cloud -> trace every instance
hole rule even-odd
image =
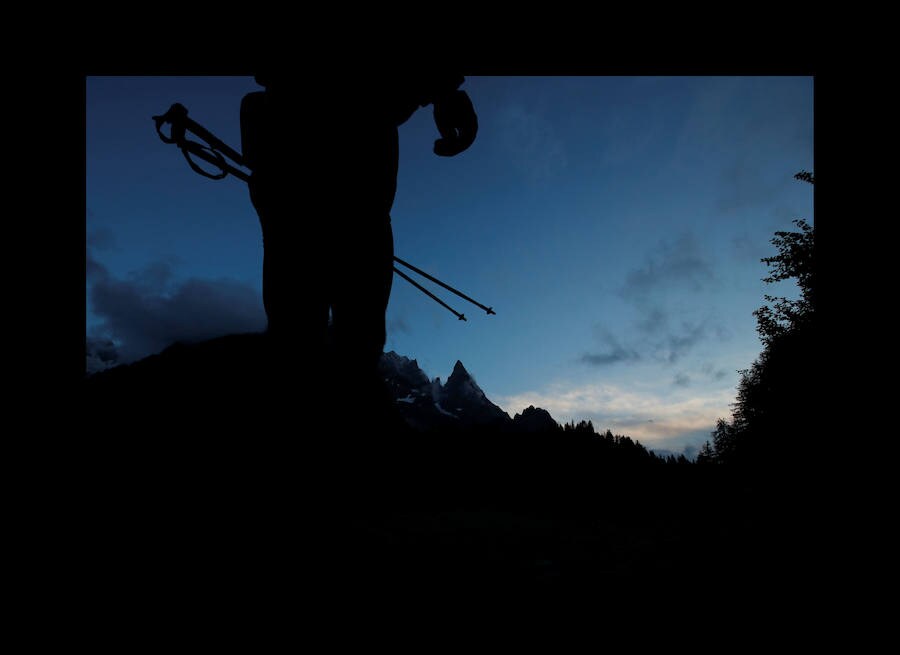
[[[659,360],[670,364],[678,361],[706,336],[707,332],[706,326],[701,323],[691,324],[684,321],[679,332],[668,332],[660,342],[655,344],[655,357]]]
[[[728,373],[725,369],[716,369],[712,363],[706,363],[701,368],[701,372],[714,381],[719,381],[725,378]]]
[[[637,318],[635,322],[636,329],[628,332],[624,343],[607,329],[598,327],[599,338],[604,347],[600,352],[590,352],[582,354],[578,361],[591,366],[600,367],[625,362],[635,362],[649,359],[665,364],[673,364],[678,362],[709,334],[710,328],[703,322],[682,321],[678,327],[671,327],[667,316],[660,310],[654,310],[650,315]]]
[[[388,333],[396,333],[411,334],[411,329],[405,318],[401,316],[397,316],[387,320],[386,326]]]
[[[733,392],[726,390],[714,391],[701,397],[695,395],[685,396],[683,392],[667,392],[646,388],[630,388],[609,384],[588,384],[579,386],[557,385],[541,391],[533,391],[500,398],[496,402],[512,416],[530,405],[545,409],[559,422],[590,420],[599,431],[609,429],[617,434],[623,434],[639,440],[646,446],[664,447],[677,451],[687,444],[701,444],[709,438],[718,418],[731,416],[730,406],[734,399]]]
[[[98,372],[114,366],[118,364],[120,359],[119,354],[114,342],[110,339],[106,338],[87,337],[86,342],[86,372],[90,374]]]
[[[606,351],[598,353],[586,353],[581,356],[580,361],[591,366],[606,366],[622,362],[637,361],[641,359],[640,354],[635,350],[623,347],[615,336],[608,330],[600,328],[600,338],[606,347]]]
[[[636,352],[632,351],[626,351],[620,348],[606,353],[584,353],[579,360],[592,366],[604,366],[627,361],[636,361],[640,359],[640,355]]]
[[[173,266],[170,262],[160,261],[129,275],[127,279],[117,279],[89,253],[87,259],[88,295],[92,310],[102,322],[93,331],[92,337],[115,341],[120,362],[126,363],[159,351],[177,341],[198,341],[226,334],[261,331],[265,329],[266,321],[260,295],[256,289],[233,280],[191,278],[174,284]]]
[[[628,273],[618,294],[624,299],[637,304],[648,301],[655,291],[668,290],[674,287],[686,287],[693,291],[700,291],[709,286],[715,279],[712,264],[693,235],[686,232],[672,243],[661,242],[654,251],[650,253],[642,265]]]
[[[636,311],[631,326],[621,338],[600,327],[600,340],[604,347],[600,352],[588,352],[580,357],[581,362],[595,366],[604,366],[616,363],[651,359],[664,364],[672,364],[678,362],[705,338],[715,335],[724,340],[730,335],[708,314],[701,318],[676,320],[675,316],[685,316],[684,295],[676,292],[683,291],[694,294],[709,289],[716,281],[713,265],[691,233],[685,233],[672,242],[660,242],[642,264],[628,273],[618,293]],[[676,297],[680,304],[673,309]]]
[[[718,326],[711,327],[707,322],[682,320],[678,326],[673,326],[668,312],[658,306],[640,307],[635,324],[636,331],[632,333],[636,339],[639,335],[644,341],[643,348],[652,353],[654,358],[662,362],[673,363],[679,360],[712,331],[721,338],[725,328]]]
[[[641,333],[648,334],[658,334],[664,330],[668,325],[669,320],[668,313],[660,307],[652,307],[641,313],[635,322],[635,326]]]
[[[680,387],[687,387],[691,385],[691,380],[689,376],[683,372],[678,372],[673,381],[673,385]]]

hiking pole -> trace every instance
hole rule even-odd
[[[188,117],[188,110],[179,103],[174,103],[164,114],[153,117],[158,135],[164,143],[177,145],[194,171],[206,177],[216,180],[222,179],[230,173],[248,184],[250,180],[250,175],[228,163],[224,158],[223,153],[239,165],[247,167],[242,155],[216,137],[210,132]],[[394,255],[395,261],[486,311],[487,315],[496,314],[491,307],[487,307],[452,287]],[[454,314],[460,320],[467,321],[464,315],[452,308],[434,294],[400,270],[394,265],[393,271]],[[191,158],[191,154],[220,168],[222,172],[218,174],[213,174],[203,170]],[[208,145],[187,139],[185,134],[189,131],[206,141]],[[161,128],[166,123],[171,124],[170,135],[166,137]]]
[[[457,316],[459,320],[467,321],[466,317],[463,314],[456,311],[431,292],[415,281],[395,266],[392,270],[397,274],[410,283],[444,307]]]
[[[403,260],[395,256],[394,260],[417,273],[439,285],[480,308],[486,311],[487,315],[496,314],[491,307],[487,307],[452,287],[428,274]],[[401,273],[404,278],[406,276]],[[395,271],[397,271],[395,266]]]

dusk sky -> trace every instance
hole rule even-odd
[[[807,77],[471,77],[460,87],[469,93],[479,117],[479,135],[470,150],[450,159],[431,153],[437,134],[430,106],[419,110],[400,129],[400,171],[392,218],[396,254],[496,310],[494,317],[439,288],[436,293],[470,320],[462,322],[396,275],[387,316],[388,336],[386,348],[415,359],[428,376],[446,378],[460,359],[490,399],[512,415],[533,404],[547,409],[558,422],[591,419],[597,429],[631,436],[649,447],[680,451],[708,440],[717,418],[729,418],[740,370],[749,366],[761,350],[752,313],[768,294],[795,296],[793,284],[764,285],[767,268],[759,259],[776,253],[770,242],[776,230],[794,230],[792,219],[814,220],[812,187],[792,178],[800,170],[813,171],[813,78]],[[260,227],[245,184],[234,177],[215,182],[193,173],[175,146],[160,142],[150,118],[179,101],[193,119],[239,150],[239,104],[245,93],[261,90],[251,77],[88,77],[86,82],[87,334],[90,343],[112,339],[120,363],[158,352],[174,341],[265,329],[261,294],[262,248]],[[297,219],[303,221],[341,219],[304,214],[302,190],[298,190]],[[346,125],[364,138],[365,125]]]

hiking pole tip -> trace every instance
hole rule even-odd
[[[458,320],[467,321],[467,320],[464,314],[459,314]]]
[[[492,307],[488,307],[486,310],[487,315],[496,315],[496,312],[494,312]]]

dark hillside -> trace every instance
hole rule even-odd
[[[397,411],[399,404],[384,387],[367,400],[359,396],[360,382],[322,374],[296,360],[290,371],[270,350],[263,336],[250,334],[173,347],[153,357],[92,376],[84,383],[85,405],[91,416],[104,417],[83,445],[93,466],[81,482],[90,495],[84,516],[89,538],[103,542],[103,559],[151,585],[175,584],[186,575],[214,588],[226,568],[230,585],[261,585],[255,575],[301,577],[327,587],[338,583],[368,590],[386,584],[447,591],[464,587],[618,589],[625,594],[647,585],[748,583],[768,558],[764,549],[744,560],[757,529],[740,487],[719,468],[663,460],[627,437],[597,434],[589,424],[560,426],[534,407],[515,420],[460,426],[452,422],[426,430],[410,428]],[[457,374],[457,399],[467,392]]]

